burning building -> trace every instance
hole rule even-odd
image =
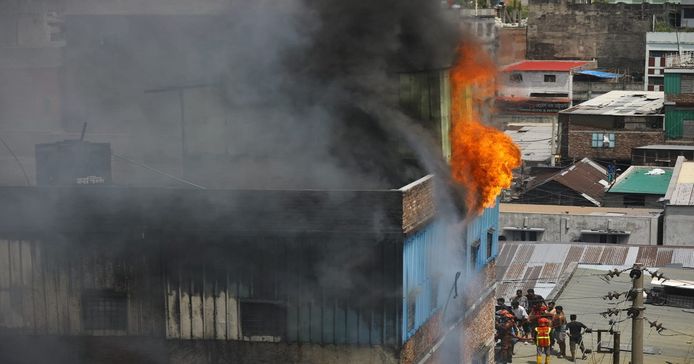
[[[64,183],[1,187],[0,258],[8,263],[0,266],[0,356],[3,362],[166,363],[272,362],[491,362],[493,339],[493,285],[498,236],[497,197],[518,161],[517,149],[500,132],[482,125],[477,109],[494,91],[487,83],[495,70],[473,46],[461,46],[457,56],[442,41],[451,35],[430,24],[441,24],[429,2],[366,5],[336,2],[292,1],[277,5],[238,5],[225,14],[132,14],[125,11],[94,14],[76,11],[64,16],[63,118],[59,127],[70,131],[90,117],[90,139],[110,143],[113,165],[88,175],[52,172],[67,181],[103,174],[108,183],[87,186]],[[39,151],[73,143],[37,147],[36,164],[51,163],[49,158],[39,160]],[[38,172],[55,170],[37,165]]]

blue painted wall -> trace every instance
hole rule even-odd
[[[403,286],[402,309],[402,342],[407,341],[436,311],[444,306],[453,278],[449,277],[455,269],[447,268],[445,277],[442,270],[445,259],[445,254],[450,254],[453,250],[445,246],[452,243],[452,239],[445,239],[445,227],[440,222],[433,222],[406,238],[403,249]],[[459,268],[463,273],[461,280],[475,271],[480,270],[498,254],[498,220],[499,212],[498,203],[494,207],[485,209],[482,215],[474,219],[468,224],[464,233],[464,237],[466,244],[466,255],[472,263],[473,242],[479,241],[476,264]],[[415,300],[414,321],[408,311],[408,301],[411,297]],[[488,256],[487,246],[491,242],[491,255]],[[492,233],[492,239],[488,242],[487,235],[488,231]]]

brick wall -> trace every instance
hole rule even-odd
[[[431,364],[439,363],[444,364],[455,362],[470,363],[473,357],[489,349],[489,364],[494,363],[493,348],[493,340],[495,331],[494,322],[495,290],[489,288],[495,284],[495,262],[492,261],[476,276],[465,281],[464,292],[476,292],[477,294],[463,295],[465,301],[451,300],[446,317],[450,317],[450,312],[459,312],[457,319],[453,317],[449,324],[465,316],[465,319],[453,328],[441,326],[441,310],[433,315],[403,346],[400,353],[400,363],[405,364],[417,363],[426,357],[426,363]],[[432,352],[432,348],[441,340],[445,333],[444,341]],[[486,296],[481,298],[478,293],[487,291]]]
[[[581,159],[585,157],[601,160],[630,160],[632,148],[653,144],[664,144],[664,131],[615,131],[615,148],[592,148],[592,133],[605,133],[614,131],[599,130],[578,130],[572,125],[569,132],[568,143],[568,157],[571,159]]]
[[[526,35],[527,27],[519,27],[517,28],[499,28],[499,47],[497,53],[497,63],[500,65],[505,65],[524,60],[526,56]]]
[[[402,226],[403,232],[407,233],[415,230],[430,220],[435,214],[435,206],[434,195],[433,178],[427,176],[401,189],[402,193]]]
[[[528,59],[597,59],[599,67],[626,69],[630,72],[644,73],[645,58],[645,33],[651,30],[653,15],[661,16],[674,6],[668,5],[640,4],[636,5],[618,4],[572,4],[566,0],[529,0],[528,29],[528,44],[527,55]]]
[[[400,353],[400,364],[409,364],[416,363],[429,352],[441,335],[441,310],[440,310],[435,314],[423,325],[416,332],[403,346]],[[429,362],[436,362],[433,357]]]

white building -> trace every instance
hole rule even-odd
[[[545,61],[527,60],[508,65],[502,68],[501,81],[502,87],[499,93],[502,96],[518,98],[541,97],[552,97],[571,98],[572,82],[572,77],[575,72],[586,69],[592,69],[596,67],[595,61]]]
[[[694,52],[694,33],[688,32],[648,32],[646,35],[646,47],[644,81],[644,89],[648,91],[664,91],[664,70],[668,67],[672,67],[674,63],[678,62],[680,54]],[[683,23],[688,18],[682,18]],[[694,19],[691,19],[693,27],[694,25]]]

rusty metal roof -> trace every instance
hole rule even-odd
[[[607,184],[607,170],[597,163],[587,158],[585,158],[580,161],[554,174],[543,180],[536,180],[528,184],[526,191],[539,187],[551,181],[555,181],[563,185],[568,188],[577,192],[596,206],[600,206]]]

